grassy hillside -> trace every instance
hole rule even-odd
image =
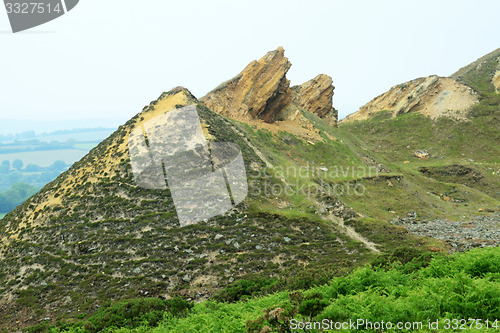
[[[366,140],[353,129],[360,124],[332,128],[314,115],[303,110],[304,115],[314,123],[320,139],[314,141],[285,132],[274,132],[226,119],[199,105],[199,113],[211,135],[219,140],[237,142],[242,148],[249,176],[250,192],[245,204],[233,211],[206,222],[178,229],[172,200],[168,190],[154,191],[135,188],[127,157],[122,149],[129,128],[145,116],[138,115],[30,201],[3,219],[0,232],[11,237],[10,245],[4,246],[0,275],[3,295],[12,294],[15,301],[1,309],[4,325],[15,322],[21,313],[30,313],[31,318],[23,324],[32,324],[48,318],[72,322],[80,315],[86,316],[109,301],[165,295],[201,299],[215,295],[228,284],[234,293],[219,296],[221,300],[236,300],[242,279],[252,281],[250,290],[269,292],[310,288],[374,259],[378,252],[389,253],[404,245],[426,252],[446,247],[440,241],[410,234],[405,228],[388,223],[395,217],[414,212],[427,218],[457,218],[478,213],[478,207],[495,207],[499,205],[494,193],[487,194],[482,183],[466,185],[445,175],[439,181],[419,171],[419,167],[439,167],[443,159],[415,160],[407,164],[374,147],[374,140]],[[452,196],[453,201],[444,201],[441,193]],[[33,213],[36,219],[21,225],[19,221],[29,221]],[[161,99],[148,107],[160,107]],[[493,165],[493,159],[488,156],[486,165]],[[384,119],[369,124],[386,124]],[[484,165],[473,166],[483,171]],[[456,155],[448,161],[457,162]]]
[[[498,130],[500,123],[500,113],[497,105],[494,112],[488,114],[486,102],[482,102],[472,110],[473,114],[483,114],[482,116],[466,122],[443,118],[434,121],[420,114],[409,114],[401,115],[395,118],[384,118],[385,112],[380,112],[376,118],[360,122],[341,124],[341,129],[354,135],[366,143],[367,147],[375,152],[380,153],[395,163],[401,163],[405,161],[415,162],[414,151],[419,150],[426,150],[430,155],[430,160],[444,163],[452,161],[460,161],[464,163],[471,163],[470,159],[497,165],[500,161],[500,146],[494,143],[500,141],[500,134]]]
[[[416,246],[425,250],[445,247],[438,241],[414,235],[381,219],[366,220],[343,203],[331,189],[336,185],[349,186],[360,180],[376,179],[376,173],[368,175],[366,170],[379,169],[377,157],[363,150],[352,136],[330,127],[320,119],[304,111],[305,115],[318,122],[318,139],[311,140],[284,132],[271,132],[227,119],[198,104],[198,111],[209,137],[222,142],[235,142],[241,147],[249,179],[249,195],[245,202],[228,213],[198,224],[180,228],[169,190],[147,190],[135,186],[127,151],[127,137],[133,127],[170,108],[197,102],[186,90],[179,90],[164,94],[97,147],[88,155],[27,202],[6,216],[0,225],[0,234],[4,239],[0,270],[1,294],[4,299],[12,297],[8,305],[0,308],[3,325],[7,327],[18,320],[24,325],[35,323],[47,318],[73,321],[79,313],[90,313],[107,302],[137,297],[169,295],[201,300],[214,295],[224,287],[245,279],[269,280],[268,291],[307,288],[368,262],[379,252],[389,252],[401,245]],[[358,202],[363,197],[353,193]]]
[[[251,121],[244,123],[221,116],[201,105],[186,89],[178,88],[163,94],[58,178],[1,220],[0,271],[0,328],[7,330],[48,321],[32,331],[43,331],[58,321],[52,332],[64,329],[83,332],[147,330],[156,325],[155,331],[260,331],[266,324],[279,332],[285,320],[310,318],[343,320],[363,316],[370,319],[412,320],[458,318],[498,318],[498,249],[479,250],[451,257],[440,254],[462,249],[446,241],[410,233],[398,220],[418,225],[439,220],[446,229],[454,220],[462,223],[448,234],[461,235],[464,229],[476,232],[473,237],[462,236],[468,247],[498,244],[498,239],[487,243],[482,236],[499,231],[476,229],[471,220],[479,216],[496,225],[494,211],[500,208],[500,125],[497,96],[485,77],[493,67],[487,63],[459,77],[480,93],[480,102],[470,111],[468,122],[442,118],[435,120],[411,113],[392,118],[382,111],[368,121],[348,123],[334,128],[315,115],[299,108],[299,122],[268,125]],[[216,142],[234,142],[240,146],[248,175],[249,195],[245,201],[227,213],[194,225],[180,228],[170,190],[146,190],[135,185],[128,150],[128,135],[137,126],[170,110],[195,103],[207,138]],[[428,153],[426,159],[415,156],[416,150]],[[193,306],[182,299],[205,301]]]
[[[395,118],[384,118],[383,112],[376,118],[367,121],[350,123],[341,125],[340,130],[355,136],[364,142],[368,150],[391,161],[393,170],[407,175],[407,179],[413,178],[422,186],[429,188],[426,184],[436,187],[434,192],[444,193],[450,191],[449,185],[454,186],[456,191],[460,192],[466,190],[471,193],[467,199],[461,194],[462,199],[469,201],[469,205],[478,208],[486,205],[493,207],[497,206],[500,198],[500,134],[500,113],[498,109],[498,104],[490,109],[489,100],[484,99],[470,112],[472,120],[464,122],[443,118],[434,121],[421,115],[415,114],[402,115]],[[428,159],[420,159],[414,156],[416,150],[422,150],[430,154]]]
[[[334,278],[327,283],[309,289],[292,292],[280,292],[265,296],[243,297],[238,302],[222,303],[213,300],[192,305],[179,299],[166,300],[152,299],[136,300],[106,305],[94,314],[75,323],[51,325],[46,324],[31,328],[29,332],[49,331],[54,332],[250,332],[287,332],[291,329],[304,328],[305,322],[318,322],[317,327],[298,331],[319,332],[319,328],[334,328],[330,331],[352,332],[357,331],[380,332],[380,328],[375,330],[367,323],[379,323],[383,321],[394,329],[399,325],[403,325],[399,332],[444,332],[449,327],[463,327],[475,332],[496,332],[500,326],[500,290],[498,286],[500,279],[500,248],[485,248],[450,256],[432,255],[409,249],[399,249],[390,255],[381,256],[369,266],[362,267],[347,275]],[[344,329],[335,329],[335,325],[350,321],[355,321],[357,330],[345,325]],[[429,329],[430,322],[436,325]]]
[[[287,132],[274,133],[239,123],[240,128],[255,146],[267,156],[274,167],[267,172],[282,180],[280,188],[290,188],[290,191],[281,191],[275,196],[267,195],[250,202],[254,210],[267,211],[288,216],[320,217],[325,220],[331,219],[334,224],[346,224],[368,240],[378,244],[381,251],[389,252],[401,244],[423,247],[429,246],[444,247],[440,242],[428,239],[424,240],[409,234],[403,229],[388,222],[396,216],[391,210],[402,216],[411,211],[421,212],[427,207],[434,206],[425,216],[430,218],[457,216],[466,212],[443,204],[443,210],[434,207],[443,203],[426,193],[433,184],[425,188],[417,188],[424,195],[420,198],[414,190],[421,185],[411,178],[407,179],[404,170],[393,168],[393,164],[382,155],[369,150],[366,144],[347,131],[332,127],[313,114],[303,110],[303,114],[312,121],[322,138],[313,145],[308,140],[294,136]],[[396,196],[407,199],[398,203],[392,199]],[[395,186],[386,185],[390,179]],[[467,208],[468,214],[477,212]],[[491,198],[485,198],[488,204]]]

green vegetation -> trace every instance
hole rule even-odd
[[[9,161],[5,160],[0,166],[0,191],[9,189],[14,183],[26,183],[36,187],[40,188],[58,176],[62,172],[67,169],[67,165],[62,161],[56,161],[48,167],[41,167],[35,164],[29,164],[21,168],[16,168],[10,165]],[[20,160],[14,160],[22,162]]]
[[[496,93],[491,81],[498,66],[498,52],[486,56],[481,62],[474,63],[458,71],[453,77],[469,86],[479,94],[480,102],[474,106],[468,115],[469,121],[458,121],[447,118],[440,118],[435,121],[420,114],[411,114],[400,115],[395,118],[388,118],[388,113],[383,111],[368,120],[342,124],[339,129],[354,134],[367,144],[370,150],[382,154],[395,163],[414,159],[413,152],[418,149],[422,149],[431,154],[431,159],[438,159],[440,164],[445,164],[451,160],[470,163],[469,159],[489,163],[488,168],[493,164],[497,166],[500,162],[500,132],[500,114],[499,110],[500,100],[500,94]]]
[[[496,112],[468,121],[458,121],[444,117],[434,120],[420,114],[412,113],[401,115],[394,118],[380,120],[376,118],[364,121],[342,124],[339,130],[354,134],[360,139],[367,144],[371,151],[384,154],[387,158],[394,162],[401,162],[415,159],[413,152],[418,149],[425,150],[430,154],[432,159],[437,159],[443,162],[454,160],[468,161],[469,159],[500,163],[500,146],[489,144],[500,141],[500,134],[498,130],[500,123],[500,114]],[[474,113],[484,107],[483,101],[478,106],[474,107]]]
[[[419,216],[431,219],[436,218],[458,219],[477,214],[480,208],[500,208],[500,145],[494,143],[500,141],[500,112],[484,114],[467,122],[443,118],[433,120],[418,114],[406,114],[393,118],[378,117],[369,120],[343,124],[337,129],[338,133],[349,137],[356,146],[371,153],[375,160],[380,161],[390,173],[381,175],[379,179],[364,180],[366,200],[360,201],[354,196],[342,195],[341,200],[359,212],[371,217],[387,221],[395,216],[404,216],[409,212],[417,212]],[[419,149],[430,153],[429,159],[418,159],[413,153]],[[487,109],[483,99],[470,113],[476,113]],[[438,200],[444,197],[451,198],[450,202]]]
[[[305,140],[283,132],[275,134],[243,124],[237,124],[255,146],[265,154],[276,167],[267,173],[277,178],[283,178],[295,188],[311,187],[312,196],[302,192],[278,193],[274,200],[263,198],[252,203],[252,209],[256,211],[264,210],[288,216],[315,216],[322,210],[321,206],[338,207],[344,204],[352,209],[338,215],[360,234],[378,244],[383,244],[384,251],[390,251],[401,244],[418,245],[421,240],[409,238],[404,229],[398,228],[388,222],[397,217],[403,217],[414,212],[422,219],[451,219],[458,220],[479,214],[479,208],[500,208],[500,152],[494,153],[500,146],[491,144],[500,134],[492,117],[489,122],[476,120],[466,123],[443,118],[436,122],[421,115],[409,114],[389,119],[383,116],[371,120],[342,125],[338,128],[330,127],[315,115],[301,110],[320,132],[325,141],[310,145]],[[418,149],[424,149],[431,153],[430,159],[419,160],[413,153]],[[478,140],[478,129],[462,128],[480,126],[486,127]],[[461,141],[449,136],[449,131],[459,133]],[[293,170],[306,171],[295,177]],[[278,181],[270,182],[270,185],[284,185]],[[316,171],[322,167],[329,171]],[[357,213],[367,217],[356,217]],[[279,205],[282,201],[289,205]],[[437,240],[433,245],[439,247]]]
[[[484,151],[498,135],[494,115],[468,122],[433,121],[411,114],[389,119],[385,117],[333,128],[313,114],[302,110],[302,114],[315,125],[314,141],[284,132],[271,132],[219,116],[199,104],[198,111],[205,128],[216,141],[236,143],[240,146],[248,175],[250,191],[245,201],[227,213],[197,224],[180,228],[170,190],[148,190],[136,186],[124,142],[142,115],[134,117],[53,182],[2,220],[0,237],[15,235],[10,243],[2,248],[3,263],[0,267],[0,295],[13,295],[14,300],[3,314],[6,325],[16,321],[18,313],[30,313],[35,323],[49,316],[59,322],[50,330],[143,332],[157,325],[156,331],[259,331],[266,325],[279,332],[287,319],[319,318],[326,315],[339,319],[364,315],[368,318],[437,318],[467,315],[468,308],[483,319],[496,314],[481,298],[496,304],[493,286],[498,286],[498,272],[492,272],[496,261],[488,262],[479,253],[498,259],[498,252],[479,251],[464,255],[467,262],[477,262],[476,266],[457,271],[460,255],[450,258],[425,252],[447,249],[447,245],[440,241],[411,234],[404,228],[390,223],[392,219],[414,213],[423,219],[458,219],[479,214],[479,208],[499,208],[496,147]],[[149,300],[129,317],[123,311],[145,297],[166,295],[194,300],[209,299],[178,317]],[[412,156],[415,149],[427,149],[432,155],[426,161]],[[442,276],[429,275],[430,269],[450,262]],[[332,188],[360,187],[362,192],[328,192]],[[10,174],[27,169],[17,164],[3,167]],[[466,309],[457,305],[457,299],[465,300]],[[406,312],[392,308],[393,304],[403,306]],[[460,136],[458,140],[464,147],[454,143],[454,135]],[[144,109],[155,109],[156,100]],[[426,298],[442,306],[436,309]],[[391,315],[381,306],[388,303]],[[371,241],[382,256],[368,245]],[[372,266],[357,269],[371,262]]]
[[[103,305],[97,313],[91,316],[86,320],[74,323],[64,323],[60,322],[55,325],[51,325],[47,323],[43,323],[28,329],[28,333],[34,333],[51,331],[70,330],[74,328],[83,328],[84,332],[89,332],[93,333],[98,332],[108,331],[119,328],[133,329],[142,326],[153,327],[157,325],[163,320],[164,316],[179,317],[185,317],[194,305],[178,297],[167,300],[163,300],[158,298],[147,298],[122,301],[113,305],[109,302]]]
[[[23,168],[24,164],[21,160],[15,159],[12,164],[6,160],[0,164],[0,214],[7,214],[37,192],[42,187],[46,184],[51,181],[67,168],[66,164],[62,161],[56,161],[49,167],[43,168],[37,165],[29,164]],[[0,158],[3,156],[0,153]]]
[[[500,53],[497,49],[491,53],[485,56],[474,63],[461,69],[451,76],[471,87],[480,95],[480,103],[473,108],[469,116],[473,118],[488,117],[493,117],[496,115],[497,125],[498,123],[500,99],[500,94],[496,93],[495,88],[492,83],[493,74],[498,70],[498,57]]]
[[[38,191],[38,189],[28,184],[22,183],[16,183],[12,185],[11,189],[1,192],[0,193],[0,213],[3,214],[0,218],[3,218],[4,215],[12,210],[34,194]]]
[[[426,253],[413,249],[401,248],[388,255],[381,256],[369,266],[359,268],[347,275],[334,278],[325,284],[294,292],[280,292],[265,296],[246,298],[236,302],[223,303],[212,300],[193,305],[178,300],[182,304],[180,314],[160,300],[146,299],[120,303],[102,308],[86,320],[71,324],[59,323],[53,326],[39,326],[30,332],[159,332],[259,332],[267,326],[273,332],[288,332],[291,323],[328,320],[335,322],[363,319],[370,322],[413,323],[423,322],[423,329],[418,331],[437,331],[428,329],[428,323],[438,321],[440,330],[444,331],[446,320],[465,319],[469,328],[468,318],[480,319],[484,327],[480,332],[494,332],[499,328],[500,308],[500,248],[484,248],[450,256]],[[381,331],[362,327],[361,331],[376,332]],[[404,329],[397,331],[411,332],[417,329]],[[351,332],[358,331],[345,329],[340,331]],[[320,332],[313,328],[307,332]],[[164,314],[160,321],[159,310]],[[490,328],[485,330],[487,319]]]
[[[16,302],[3,317],[6,324],[15,321],[15,311],[30,311],[39,322],[49,315],[61,320],[73,319],[80,313],[87,314],[109,301],[115,302],[147,295],[156,296],[165,294],[188,296],[195,299],[212,296],[226,285],[241,280],[250,280],[256,282],[218,295],[223,299],[236,299],[280,290],[308,288],[319,282],[325,283],[331,278],[351,269],[354,261],[357,266],[370,261],[376,255],[361,243],[348,237],[336,223],[321,218],[313,201],[299,193],[288,198],[285,193],[281,197],[293,204],[277,206],[274,197],[252,192],[246,201],[228,213],[197,224],[180,228],[169,190],[147,190],[135,186],[127,153],[120,148],[128,132],[122,127],[61,176],[5,218],[0,225],[0,234],[5,235],[19,227],[23,217],[31,213],[35,221],[47,221],[40,225],[28,224],[19,228],[19,238],[10,244],[0,270],[0,285],[15,293]],[[277,184],[281,181],[272,174],[240,135],[231,130],[232,122],[200,106],[199,114],[213,136],[223,142],[234,142],[241,147],[247,170],[258,169],[252,177],[258,189],[266,181]],[[306,158],[314,157],[314,150],[298,138],[296,151]],[[33,204],[41,201],[48,192],[57,199],[55,205],[37,205],[41,209],[33,213]],[[61,297],[70,297],[71,301],[64,307],[55,307],[48,311],[46,305],[61,301]],[[401,244],[419,239],[423,247],[429,242],[419,237],[409,235],[401,237]],[[23,285],[31,294],[16,294]],[[276,149],[287,146],[283,141],[278,141]],[[124,126],[133,126],[138,116]],[[113,156],[113,161],[105,160],[102,156]],[[252,280],[257,275],[267,281]],[[28,269],[19,272],[20,263]],[[282,133],[280,137],[293,140]],[[343,145],[336,145],[340,152]],[[36,267],[43,265],[43,271]]]

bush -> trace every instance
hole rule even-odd
[[[432,258],[440,255],[429,252],[425,252],[419,249],[405,247],[401,247],[395,249],[392,253],[380,255],[376,259],[372,261],[371,266],[374,268],[381,268],[388,269],[396,264],[400,264],[404,266],[403,271],[407,273],[410,273],[426,267],[430,264]]]
[[[84,328],[92,332],[99,332],[107,328],[113,327],[117,327],[135,328],[144,324],[148,326],[156,326],[158,322],[163,319],[163,313],[167,307],[166,301],[156,298],[146,298],[129,301],[123,301],[109,306],[105,306],[87,321]]]
[[[307,317],[312,318],[316,316],[323,311],[324,308],[330,304],[327,300],[323,299],[323,295],[317,293],[313,293],[313,294],[306,296],[298,308],[298,312],[302,315]]]
[[[276,283],[276,279],[268,279],[257,277],[252,277],[248,279],[239,280],[227,286],[222,290],[216,293],[213,297],[213,299],[222,302],[236,302],[240,300],[243,296],[252,296],[267,289],[271,286]]]
[[[157,298],[144,298],[122,301],[112,305],[110,301],[106,303],[93,315],[88,320],[74,323],[58,323],[55,325],[51,325],[44,323],[28,328],[28,333],[56,332],[75,329],[79,332],[78,328],[83,328],[87,332],[94,333],[122,328],[133,329],[143,326],[148,327],[156,327],[163,319],[165,314],[172,317],[182,317],[186,316],[194,305],[180,297],[175,297],[168,300],[164,300]]]
[[[189,302],[185,300],[180,297],[175,297],[171,299],[166,301],[166,304],[167,310],[170,314],[171,315],[175,317],[185,317],[194,305],[194,304]]]

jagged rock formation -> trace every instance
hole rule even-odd
[[[334,87],[329,76],[322,74],[304,84],[290,88],[290,81],[286,78],[286,74],[292,65],[284,55],[284,49],[280,46],[278,49],[270,52],[257,61],[252,62],[238,75],[232,79],[222,84],[202,98],[201,102],[217,113],[236,119],[260,119],[268,123],[278,120],[296,119],[297,106],[314,113],[335,126],[337,119],[337,113],[333,106],[332,100]]]
[[[289,86],[290,82],[285,75],[292,65],[284,55],[284,49],[281,47],[276,50],[268,53],[258,61],[251,62],[239,75],[215,89],[202,99],[203,103],[215,112],[234,118],[242,118],[246,117],[263,119],[266,122],[273,122],[280,111],[288,106],[292,99],[291,91]]]
[[[324,74],[320,74],[313,79],[304,83],[301,85],[292,87],[293,95],[293,101],[300,107],[311,112],[328,121],[332,125],[336,125],[338,113],[333,107],[333,102],[334,88],[332,78],[329,76]]]
[[[394,86],[387,92],[377,97],[362,107],[356,112],[346,117],[342,122],[368,119],[380,111],[387,111],[391,112],[393,117],[402,114],[412,112],[417,112],[434,119],[441,117],[446,116],[458,119],[465,119],[467,111],[478,101],[478,95],[469,87],[453,79],[436,76],[430,76],[412,80],[408,82]]]

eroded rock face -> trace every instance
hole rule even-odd
[[[280,47],[276,50],[268,53],[258,61],[253,61],[236,77],[220,86],[201,99],[204,104],[215,112],[234,118],[248,117],[261,119],[267,122],[275,122],[278,112],[290,104],[292,97],[288,79],[286,77],[286,73],[292,65],[284,55],[284,49]]]
[[[478,102],[478,95],[469,87],[451,78],[440,77],[436,76],[430,76],[413,80],[393,87],[387,92],[377,97],[362,107],[356,112],[346,117],[342,122],[368,119],[380,111],[387,111],[391,112],[393,117],[403,113],[417,112],[434,119],[445,116],[457,119],[466,119],[466,113],[474,104]]]
[[[337,121],[337,112],[333,107],[333,102],[334,88],[332,78],[325,74],[321,74],[301,85],[292,87],[293,95],[293,101],[300,107],[311,112],[328,121],[330,124],[335,126]]]
[[[212,110],[220,114],[237,119],[260,119],[269,123],[279,120],[292,120],[297,119],[299,111],[297,107],[313,112],[330,123],[331,125],[336,126],[337,118],[337,111],[333,108],[332,101],[334,87],[330,76],[320,74],[315,78],[301,85],[290,88],[290,81],[286,78],[286,74],[292,65],[284,55],[284,49],[280,47],[276,50],[268,53],[258,61],[253,61],[239,74],[234,78],[222,84],[200,100],[204,104]]]

